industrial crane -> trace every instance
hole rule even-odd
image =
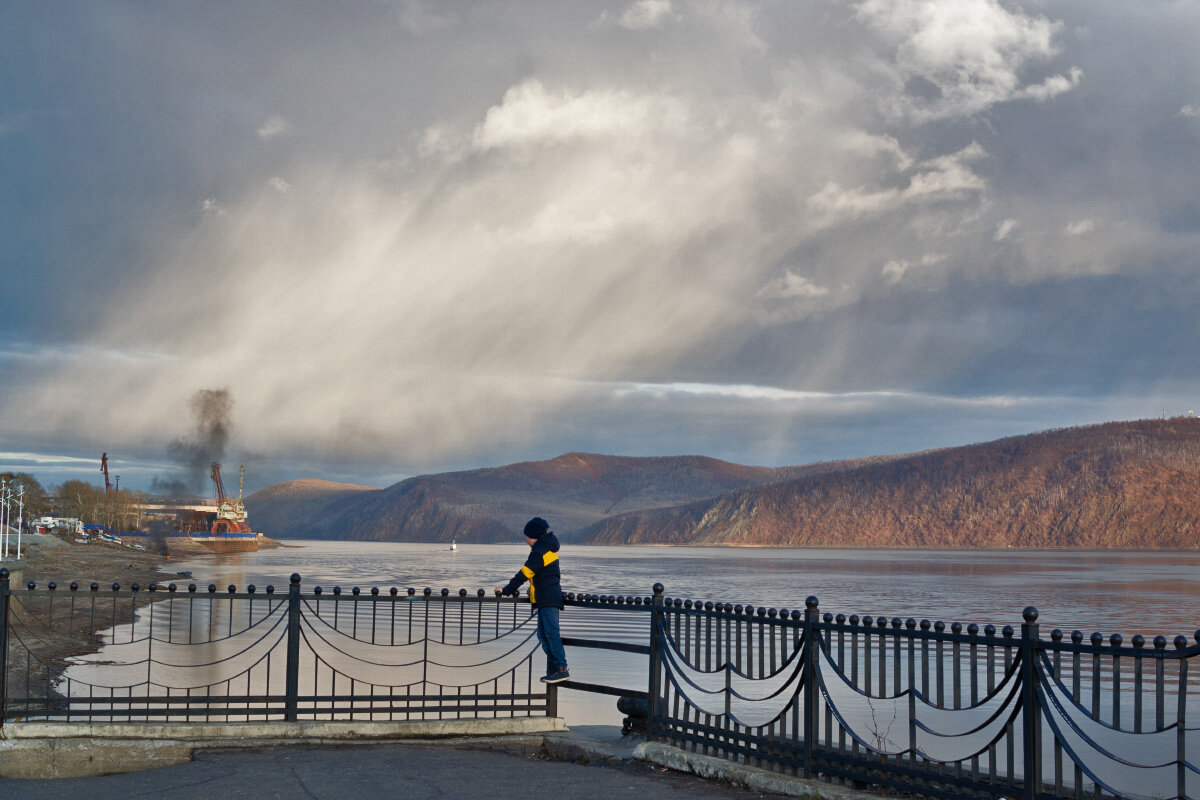
[[[103,473],[105,482],[105,491],[107,495],[111,488],[109,476],[107,453],[102,453],[101,472]]]
[[[221,476],[221,464],[213,461],[211,469],[211,476],[216,488],[218,509],[211,533],[250,533],[251,529],[246,521],[248,515],[245,508],[242,497],[244,485],[244,465],[241,469],[239,481],[239,496],[235,499],[226,496]]]

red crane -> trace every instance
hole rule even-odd
[[[109,476],[107,453],[102,453],[101,472],[103,473],[105,482],[105,488],[106,494],[110,491],[111,487]]]

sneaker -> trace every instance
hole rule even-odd
[[[556,672],[550,673],[540,678],[541,682],[548,684],[555,684],[570,680],[570,675],[569,671],[564,669]]]

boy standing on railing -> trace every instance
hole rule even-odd
[[[501,591],[503,595],[517,596],[521,583],[530,580],[529,598],[538,615],[537,637],[547,657],[547,674],[540,680],[551,685],[570,679],[565,653],[560,634],[559,614],[564,605],[560,582],[560,570],[558,553],[560,546],[556,536],[550,531],[548,521],[536,516],[525,525],[524,534],[531,551],[524,565]]]

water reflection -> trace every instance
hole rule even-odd
[[[409,719],[429,713],[472,716],[527,716],[532,694],[541,693],[530,657],[538,645],[528,605],[505,601],[396,595],[302,594],[291,617],[287,592],[175,592],[157,593],[138,613],[134,622],[105,631],[102,652],[74,658],[56,688],[80,712],[90,712],[93,719],[145,719],[185,713],[195,720],[214,718],[226,721],[281,714],[287,692],[285,638],[294,643],[298,678],[297,712],[306,718]]]

